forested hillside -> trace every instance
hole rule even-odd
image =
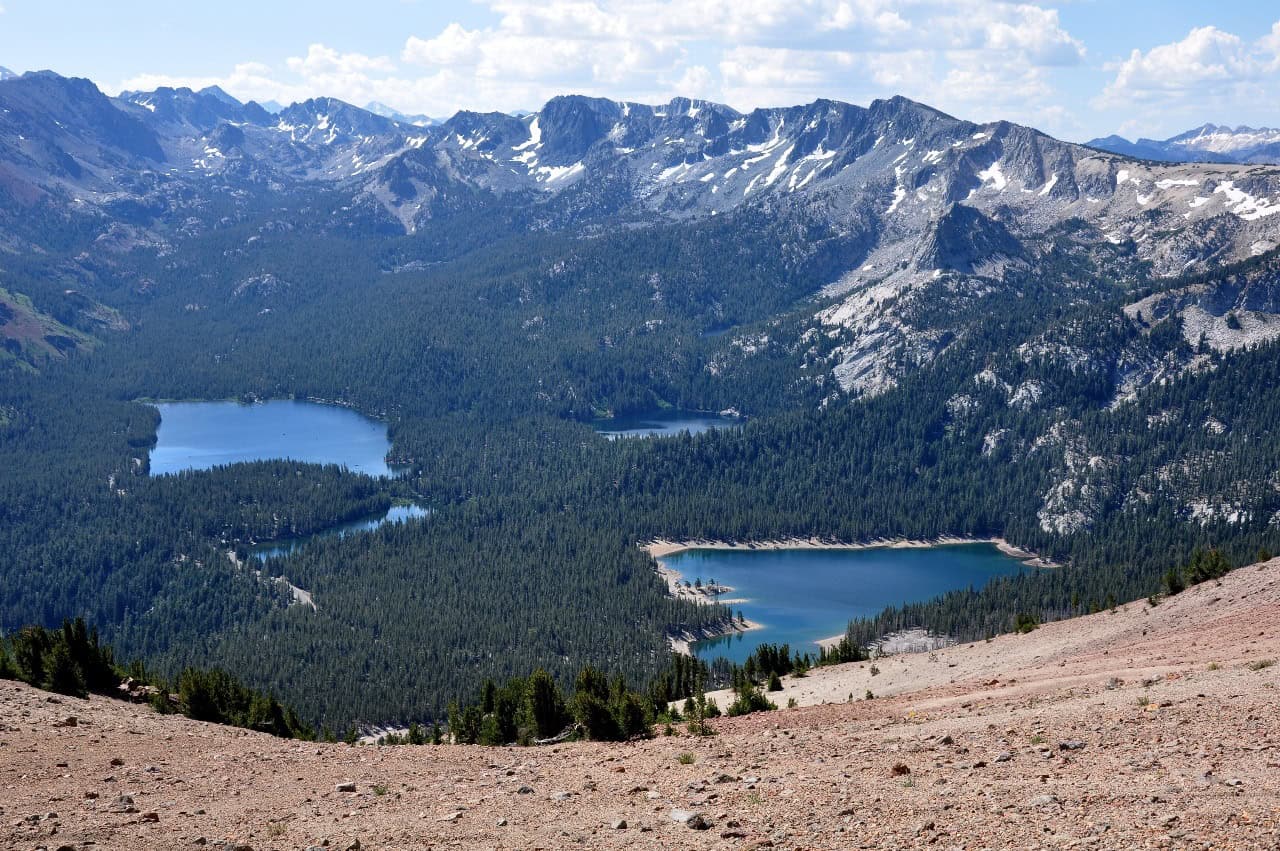
[[[224,667],[297,707],[308,722],[343,729],[352,723],[437,719],[485,680],[523,676],[541,666],[567,686],[584,664],[644,682],[664,668],[668,633],[714,623],[731,614],[670,597],[638,543],[657,538],[999,536],[1067,565],[888,613],[876,623],[854,625],[859,638],[902,625],[976,637],[1011,628],[1018,615],[1041,620],[1152,593],[1197,547],[1217,547],[1235,563],[1264,547],[1280,552],[1280,303],[1276,219],[1224,204],[1215,191],[1183,219],[1186,197],[1135,213],[1132,181],[1224,180],[1227,166],[1138,176],[1139,165],[1004,124],[981,128],[905,101],[880,102],[870,110],[824,104],[804,112],[839,155],[802,161],[775,141],[801,130],[766,114],[685,128],[711,158],[769,154],[780,172],[760,195],[719,207],[710,190],[628,172],[640,155],[612,153],[605,138],[579,139],[574,149],[550,120],[558,110],[609,109],[571,100],[549,107],[532,143],[532,121],[485,117],[504,144],[589,160],[597,178],[567,186],[463,166],[449,135],[400,150],[408,130],[333,101],[323,107],[348,124],[329,146],[299,141],[288,160],[269,120],[246,108],[240,156],[228,124],[198,127],[199,113],[154,114],[43,78],[67,102],[120,110],[130,119],[83,131],[74,145],[50,129],[45,154],[57,149],[82,163],[82,173],[40,171],[42,159],[20,160],[38,192],[7,192],[0,291],[21,296],[49,333],[36,339],[30,319],[0,312],[0,629],[94,622],[123,653],[171,674],[194,662]],[[319,398],[386,420],[394,458],[410,472],[395,480],[279,460],[153,478],[147,460],[158,415],[138,399]],[[736,411],[743,428],[656,440],[606,441],[585,423],[597,417],[669,407]],[[384,512],[397,499],[423,504],[429,518],[347,538],[328,537],[258,568],[244,559],[249,546]],[[216,169],[156,170],[149,138],[176,164],[195,133],[219,135],[229,156]],[[949,151],[930,157],[905,140],[874,142],[876,129],[898,119]],[[369,173],[316,177],[341,155],[383,156]],[[1046,190],[999,195],[980,165]],[[0,142],[36,107],[0,86],[11,113]],[[1089,193],[1107,194],[1106,221],[1088,212]],[[948,202],[930,208],[934,180],[948,181]],[[1273,175],[1251,172],[1251,192],[1270,192]],[[95,200],[83,210],[65,201],[71,187]],[[283,576],[317,605],[294,606]]]

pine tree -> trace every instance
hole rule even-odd
[[[82,673],[72,658],[71,652],[64,642],[59,642],[54,647],[49,657],[42,687],[49,691],[82,697],[88,694]]]
[[[563,729],[565,718],[564,703],[558,688],[550,675],[545,669],[538,668],[529,679],[527,710],[536,738],[544,739],[554,737]]]

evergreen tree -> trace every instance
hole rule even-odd
[[[549,673],[540,667],[531,676],[529,680],[527,709],[535,737],[542,739],[554,737],[563,729],[565,722],[565,712],[564,703],[558,688]]]

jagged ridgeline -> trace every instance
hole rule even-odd
[[[639,543],[652,538],[1000,536],[1067,565],[888,613],[869,630],[910,625],[970,638],[1159,591],[1164,573],[1211,546],[1236,565],[1263,547],[1279,550],[1280,281],[1280,171],[1262,166],[1142,161],[1075,145],[1005,122],[977,125],[897,97],[863,107],[829,101],[746,113],[686,98],[655,106],[565,96],[524,117],[466,112],[425,128],[324,98],[269,112],[216,91],[165,89],[108,99],[90,83],[42,72],[0,82],[0,566],[0,630],[84,615],[115,645],[172,678],[187,664],[218,665],[329,727],[444,719],[450,701],[472,701],[483,681],[507,682],[543,667],[566,694],[584,665],[647,684],[667,665],[667,635],[725,620],[731,612],[670,598]],[[274,460],[161,478],[147,475],[157,413],[134,399],[292,398],[335,400],[386,421],[402,479],[372,479],[335,468]],[[586,421],[666,407],[743,413],[742,428],[660,440],[604,441]],[[319,531],[406,499],[431,508],[429,520],[315,542],[259,570],[246,560],[250,544]],[[282,576],[317,603],[298,606]]]

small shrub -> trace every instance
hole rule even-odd
[[[778,708],[753,686],[750,682],[745,682],[738,688],[735,700],[728,707],[727,714],[732,717],[763,711],[773,710]]]
[[[1275,659],[1264,659],[1248,663],[1247,668],[1252,671],[1259,671],[1275,665]]]
[[[872,664],[869,669],[869,674],[873,677],[879,675],[880,669],[874,664]]]
[[[386,786],[381,784],[377,784],[372,787],[373,793],[377,796],[384,796],[388,791]]]
[[[1216,662],[1212,662],[1207,666],[1207,670],[1212,671],[1216,671],[1220,669],[1220,664]]]
[[[788,698],[787,709],[793,709],[798,707],[798,703],[795,697]]]
[[[868,688],[865,693],[865,699],[870,700],[874,699],[874,693]]]
[[[695,763],[695,755],[692,753],[686,752],[680,754],[677,758],[677,762],[682,765],[690,765]]]
[[[911,771],[909,767],[903,763],[896,763],[891,770],[891,775],[897,777],[909,775]]]

